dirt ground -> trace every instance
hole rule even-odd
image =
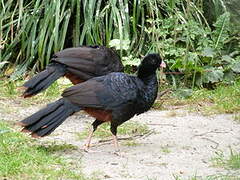
[[[139,123],[146,124],[151,132],[143,136],[133,138],[138,143],[134,146],[129,146],[123,145],[125,140],[120,141],[122,156],[120,157],[113,154],[114,150],[112,143],[110,142],[99,143],[99,139],[93,138],[92,143],[93,145],[88,153],[83,151],[84,141],[80,140],[76,137],[76,133],[84,130],[94,119],[84,114],[80,113],[74,115],[69,118],[50,136],[38,140],[44,143],[50,141],[62,144],[66,143],[76,146],[76,149],[69,152],[62,152],[60,155],[74,160],[81,163],[82,172],[90,177],[96,177],[102,180],[173,180],[178,178],[187,179],[194,176],[199,177],[205,177],[213,175],[218,175],[235,174],[240,180],[240,171],[233,171],[218,167],[214,167],[211,159],[217,156],[217,153],[223,153],[229,156],[230,150],[230,146],[232,150],[240,151],[240,124],[233,120],[232,115],[222,114],[223,115],[205,116],[195,113],[190,113],[185,110],[177,109],[179,110],[157,111],[153,110],[133,118],[129,121],[135,121]],[[8,113],[0,112],[3,120],[9,120],[18,121],[38,110],[41,106],[35,107],[13,109]]]

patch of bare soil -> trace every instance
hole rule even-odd
[[[91,152],[86,153],[82,150],[85,142],[77,138],[76,133],[83,131],[84,128],[91,123],[94,119],[84,114],[80,113],[74,115],[69,118],[51,135],[45,138],[39,139],[42,143],[52,141],[62,144],[66,143],[76,146],[76,150],[71,150],[71,152],[63,152],[59,155],[65,156],[80,162],[82,167],[82,172],[91,177],[97,177],[102,180],[106,179],[111,180],[172,180],[177,176],[182,178],[186,178],[194,176],[205,177],[211,175],[232,173],[231,171],[221,168],[213,167],[211,159],[216,156],[216,152],[222,152],[229,155],[230,147],[236,151],[240,151],[240,124],[234,121],[231,115],[224,114],[222,115],[206,116],[181,110],[173,111],[150,111],[144,114],[137,116],[130,120],[145,124],[149,127],[152,133],[147,134],[146,136],[136,137],[137,146],[123,146],[125,140],[120,141],[122,157],[117,156],[113,154],[114,148],[111,142],[98,143],[99,139],[93,137]],[[7,120],[20,120],[36,111],[39,107],[31,107],[27,109],[18,108],[18,113],[10,115],[7,113],[0,118]],[[234,173],[239,175],[240,180],[240,172],[235,171]]]

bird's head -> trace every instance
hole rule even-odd
[[[147,76],[151,74],[154,74],[158,68],[163,67],[161,68],[165,68],[166,66],[165,62],[162,59],[159,54],[155,53],[151,53],[153,54],[149,54],[144,57],[141,63],[138,68],[138,75],[141,76]]]

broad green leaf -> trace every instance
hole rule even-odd
[[[229,55],[226,55],[222,56],[222,61],[224,61],[228,63],[231,63],[233,61],[233,57],[232,59]]]
[[[119,39],[114,39],[110,41],[109,44],[110,47],[114,47],[118,50],[120,50],[121,49],[121,45],[122,43],[122,48],[124,50],[128,50],[129,49],[130,41],[131,40],[122,40],[122,41]]]
[[[192,89],[176,89],[178,90],[174,93],[179,97],[184,98],[188,98],[192,95],[193,91]]]
[[[134,58],[130,55],[129,57],[124,57],[122,58],[124,66],[125,65],[138,66],[140,64],[141,60],[138,58]]]
[[[240,73],[240,62],[235,62],[231,67],[232,70],[236,73]]]
[[[0,69],[6,64],[10,62],[7,61],[2,61],[4,62],[0,62]]]
[[[223,78],[224,74],[222,69],[218,69],[210,68],[211,69],[207,69],[206,72],[205,71],[202,78],[204,83],[215,83],[220,81],[224,79]]]
[[[224,72],[224,79],[223,77],[224,80],[229,82],[234,81],[236,75],[233,71],[229,70],[229,71]]]
[[[215,53],[213,48],[208,47],[204,48],[204,49],[202,53],[202,56],[207,57],[215,57],[213,56],[217,53]]]

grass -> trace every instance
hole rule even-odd
[[[61,151],[73,148],[68,145],[50,145],[46,147],[37,144],[31,139],[21,133],[17,132],[7,124],[3,122],[0,122],[0,177],[7,179],[12,179],[16,180],[25,179],[47,179],[51,180],[58,179],[72,179],[87,180],[79,171],[80,170],[75,168],[68,162],[64,159],[60,157],[53,154],[53,152]]]
[[[233,175],[225,175],[219,174],[221,175],[216,175],[207,177],[206,180],[239,180],[240,178],[239,176]]]
[[[205,177],[200,177],[194,176],[187,178],[182,178],[178,176],[174,176],[175,180],[239,180],[239,177],[238,176],[228,175],[224,175],[218,174],[220,175],[216,175]]]
[[[40,147],[44,149],[50,153],[60,152],[64,152],[73,150],[77,150],[77,147],[71,144],[58,144],[52,143],[48,145],[40,146]]]
[[[240,153],[233,151],[230,147],[230,154],[227,158],[222,152],[217,152],[216,155],[216,157],[212,158],[213,165],[217,167],[222,167],[226,169],[228,169],[239,170],[240,168]]]
[[[135,135],[141,135],[145,134],[149,132],[149,130],[147,126],[136,122],[127,122],[122,125],[118,127],[118,135],[132,136]],[[109,123],[105,123],[101,125],[100,125],[96,131],[94,133],[94,137],[101,138],[111,137],[112,135],[110,129],[110,125]],[[77,137],[81,139],[85,139],[88,135],[90,127],[90,126],[83,131],[79,133],[77,133]],[[132,141],[127,144],[129,145],[137,145],[135,144],[137,143]]]
[[[240,123],[240,114],[238,113],[236,114],[235,115],[234,113],[233,118],[235,121]]]
[[[0,88],[0,93],[1,99],[8,99],[15,100],[17,99],[23,103],[23,105],[37,104],[44,103],[52,101],[61,96],[61,94],[65,88],[66,88],[72,85],[71,84],[66,78],[60,78],[60,79],[53,83],[49,88],[35,96],[32,96],[34,97],[23,99],[25,98],[20,98],[21,96],[22,91],[21,88],[24,83],[26,80],[22,81],[24,80],[11,81],[7,79],[0,80],[0,86],[3,88]]]
[[[238,80],[232,85],[219,85],[216,89],[212,90],[210,90],[202,89],[193,91],[192,95],[188,98],[181,98],[174,96],[174,94],[169,95],[163,99],[159,101],[158,99],[156,106],[154,107],[159,106],[160,102],[162,100],[165,107],[176,106],[186,106],[190,107],[195,111],[199,111],[205,114],[227,113],[235,113],[237,114],[240,110],[240,81]],[[159,109],[163,109],[163,105],[161,105]],[[239,119],[238,115],[236,118]]]
[[[229,86],[225,86],[223,85],[216,88],[215,90],[211,91],[207,91],[201,90],[197,92],[196,91],[191,99],[196,102],[200,100],[200,101],[205,102],[203,101],[210,103],[208,104],[212,104],[210,106],[206,106],[202,109],[206,112],[209,113],[235,113],[240,111],[240,81],[236,81],[233,85]]]
[[[161,146],[161,152],[166,153],[164,154],[169,154],[171,152],[170,147],[169,145],[164,145],[166,146]]]
[[[175,180],[201,180],[195,176],[184,179],[183,179],[178,176],[174,175]]]
[[[127,146],[133,147],[138,146],[141,144],[139,143],[138,143],[134,140],[127,140],[123,142],[122,145]]]

